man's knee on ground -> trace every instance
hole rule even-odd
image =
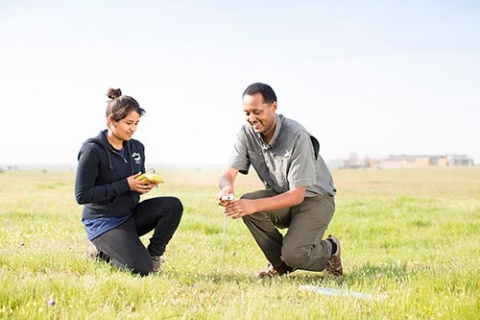
[[[281,252],[281,259],[289,266],[296,269],[307,269],[309,265],[310,257],[309,251],[303,247],[299,247],[283,246]]]

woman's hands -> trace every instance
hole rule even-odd
[[[158,184],[146,181],[141,181],[136,179],[141,175],[141,172],[140,172],[136,174],[128,177],[127,180],[129,186],[131,191],[133,191],[137,192],[141,194],[145,194],[151,190],[151,189],[157,185]]]

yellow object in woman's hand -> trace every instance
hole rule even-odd
[[[163,183],[165,182],[163,178],[157,174],[151,173],[144,173],[139,176],[136,179],[140,181],[154,183],[154,184]]]

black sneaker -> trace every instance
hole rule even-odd
[[[88,258],[95,260],[99,255],[99,253],[97,249],[91,241],[87,239],[86,254]]]
[[[160,273],[161,271],[161,267],[164,262],[164,258],[163,260],[162,256],[152,256],[153,268],[153,272],[156,273]]]

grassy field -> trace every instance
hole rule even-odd
[[[158,171],[167,182],[147,196],[174,195],[182,199],[185,207],[184,217],[165,254],[164,272],[160,275],[142,278],[118,271],[105,264],[88,260],[85,255],[85,234],[80,221],[82,207],[76,204],[73,191],[74,171],[54,172],[7,171],[0,174],[0,319],[480,319],[480,167],[369,171],[340,170],[332,172],[338,189],[336,214],[327,232],[335,234],[341,241],[345,275],[337,279],[319,273],[298,271],[286,277],[260,280],[253,279],[253,271],[265,266],[266,261],[242,222],[238,220],[228,220],[224,238],[222,213],[215,201],[219,171]],[[236,195],[261,187],[255,174],[239,178]],[[339,289],[346,295],[329,295],[307,290],[308,286]]]

